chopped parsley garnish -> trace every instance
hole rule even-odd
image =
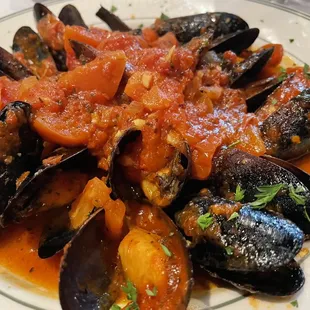
[[[232,220],[239,217],[239,214],[237,212],[233,212],[229,218],[228,221]]]
[[[233,256],[234,250],[232,247],[228,246],[226,247],[225,248],[227,255],[231,256],[232,254]]]
[[[278,101],[278,100],[274,98],[273,97],[271,101],[272,105],[276,105]]]
[[[298,308],[298,302],[299,301],[295,300],[290,303],[290,304],[294,307]]]
[[[146,291],[147,295],[153,297],[157,296],[158,291],[156,287],[155,286],[152,290],[148,289],[146,289]]]
[[[127,297],[127,299],[134,302],[135,304],[137,301],[137,290],[136,288],[130,280],[127,280],[127,286],[122,286],[121,288],[124,293],[126,293]]]
[[[113,306],[112,304],[111,310],[120,310],[123,309],[119,306],[115,304]]]
[[[234,142],[227,147],[228,148],[232,148],[241,143],[241,140],[238,140]]]
[[[293,43],[294,41],[294,39],[292,38],[288,40],[290,41],[288,42]]]
[[[235,201],[239,201],[243,200],[245,191],[246,190],[242,190],[239,184],[238,184],[236,188],[235,197],[234,201],[235,199]]]
[[[289,187],[289,197],[298,205],[305,205],[306,201],[306,197],[305,197],[299,194],[305,192],[305,189],[301,186],[297,186],[296,190],[292,184],[290,184]]]
[[[264,208],[267,204],[268,203],[272,201],[277,194],[285,185],[280,183],[281,184],[270,185],[266,185],[258,187],[257,186],[258,193],[254,196],[258,199],[255,201],[250,203],[251,206],[255,209],[260,209]]]
[[[170,251],[165,245],[161,244],[161,246],[166,256],[171,257],[172,255],[172,253]]]
[[[204,230],[208,227],[213,223],[213,218],[211,214],[210,213],[206,213],[206,214],[199,216],[199,219],[198,217],[197,222],[201,229]]]
[[[142,24],[141,24],[137,27],[140,29],[142,29],[144,25]]]
[[[262,19],[259,21],[262,23],[264,23],[264,20]]]
[[[287,73],[285,68],[281,67],[280,69],[280,73],[281,73],[278,77],[278,81],[281,82],[287,78]]]
[[[117,11],[117,6],[116,8],[113,4],[110,10],[112,13],[113,13]]]
[[[305,205],[304,207],[304,214],[307,220],[310,222],[310,218],[307,212],[306,207]]]
[[[167,20],[170,18],[168,16],[163,13],[161,13],[160,19],[163,20]]]
[[[310,79],[309,65],[305,63],[304,66],[303,70],[304,76],[308,79]]]

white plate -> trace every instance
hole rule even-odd
[[[256,44],[260,45],[269,42],[283,44],[286,51],[297,63],[310,62],[310,16],[298,12],[265,2],[261,4],[254,0],[158,0],[83,0],[67,1],[56,0],[43,2],[57,15],[65,4],[72,3],[80,10],[86,23],[100,25],[102,24],[95,14],[101,4],[107,8],[117,7],[117,14],[131,26],[137,26],[142,23],[146,25],[151,24],[155,17],[160,16],[162,12],[171,17],[202,13],[208,11],[225,11],[237,14],[246,20],[250,26],[260,28],[260,38]],[[300,310],[309,309],[310,299],[310,259],[304,256],[302,264],[307,280],[305,286],[298,295],[292,298],[280,299],[272,299],[250,296],[234,289],[218,288],[208,291],[193,294],[189,309],[194,310],[213,310],[217,309],[238,310],[253,309],[258,310],[273,309],[271,310],[294,309],[289,303],[297,298]],[[7,271],[0,268],[0,310],[25,310],[29,309],[44,310],[61,310],[60,305],[56,298],[51,297],[42,289],[15,277]],[[0,28],[1,46],[7,49],[12,45],[12,38],[17,29],[25,25],[35,28],[32,9],[28,9],[22,12],[5,17],[0,20]],[[295,39],[291,44],[290,39]],[[306,246],[310,248],[310,242]]]

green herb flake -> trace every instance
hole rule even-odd
[[[162,13],[161,14],[160,19],[163,20],[168,20],[169,18],[166,14]]]
[[[290,184],[289,187],[289,197],[298,205],[302,205],[304,206],[306,202],[306,197],[305,197],[302,195],[299,194],[305,192],[305,189],[301,186],[297,186],[296,190],[292,184]]]
[[[235,199],[233,200],[238,201],[242,201],[244,197],[245,191],[246,190],[242,190],[239,184],[238,184],[236,188],[235,197]]]
[[[115,304],[113,305],[112,306],[110,310],[119,310],[123,309],[119,306]]]
[[[288,42],[293,43],[294,41],[294,39],[292,38],[288,40],[290,41]]]
[[[310,218],[308,212],[307,214],[306,206],[304,206],[304,214],[307,220],[310,222]]]
[[[135,302],[137,301],[137,290],[136,288],[130,280],[127,280],[127,286],[122,286],[121,288],[124,293],[126,293],[127,297],[127,299],[132,301]]]
[[[295,300],[290,303],[290,304],[294,307],[298,308],[298,302],[299,301]]]
[[[171,257],[172,255],[172,253],[170,251],[165,245],[161,244],[161,246],[166,256]]]
[[[142,24],[141,24],[137,27],[140,29],[141,29],[145,26]]]
[[[204,230],[208,227],[213,223],[213,218],[211,214],[210,213],[206,213],[206,214],[199,216],[198,220],[197,218],[197,223],[200,227],[203,231]]]
[[[128,306],[126,306],[125,310],[139,310],[140,309],[137,303],[135,302],[130,303]]]
[[[157,296],[158,291],[156,287],[154,287],[153,290],[147,289],[146,290],[147,295],[153,297]]]
[[[117,11],[117,7],[113,5],[112,6],[110,10],[110,12],[114,13],[115,12]]]
[[[276,105],[278,101],[278,100],[274,98],[273,97],[271,101],[272,105]]]
[[[230,221],[234,219],[239,217],[239,214],[237,212],[233,212],[229,218],[228,221]]]
[[[258,193],[254,196],[258,199],[257,200],[249,204],[255,209],[260,209],[264,208],[267,204],[268,203],[272,201],[277,194],[284,186],[284,184],[283,184],[279,183],[281,184],[270,185],[266,185],[258,187],[257,186]]]
[[[303,72],[306,78],[309,79],[310,79],[309,65],[305,63],[303,68]]]
[[[229,145],[228,146],[227,148],[232,148],[241,143],[241,140],[238,140]]]
[[[264,23],[264,20],[262,19],[259,21],[262,23]]]
[[[280,67],[280,75],[278,77],[278,81],[281,82],[287,78],[287,73],[285,68],[284,67]]]
[[[232,256],[234,252],[234,249],[232,247],[228,246],[226,247],[225,248],[227,255]]]

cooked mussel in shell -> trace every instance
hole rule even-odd
[[[128,227],[124,222],[124,230],[121,238],[115,239],[110,238],[105,226],[107,221],[104,210],[94,213],[77,234],[66,249],[61,269],[59,293],[62,309],[110,309],[113,304],[122,307],[131,306],[139,304],[139,309],[158,309],[164,306],[168,309],[186,309],[192,284],[192,269],[184,241],[172,222],[159,208],[134,203],[130,206],[129,223]],[[153,295],[145,293],[153,290]],[[134,294],[130,294],[130,289]]]

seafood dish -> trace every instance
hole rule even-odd
[[[111,10],[101,7],[96,14],[110,29],[88,26],[79,11],[72,5],[64,6],[58,17],[44,5],[36,2],[33,10],[37,28],[33,29],[25,25],[15,32],[11,52],[0,47],[0,266],[19,265],[17,273],[33,283],[52,291],[57,289],[62,310],[157,310],[187,309],[197,276],[217,280],[246,292],[277,297],[292,296],[301,290],[306,280],[304,273],[296,258],[310,236],[310,175],[299,166],[301,161],[310,161],[310,69],[308,65],[284,65],[284,49],[281,44],[254,45],[260,30],[249,26],[240,16],[226,12],[214,12],[171,18],[163,14],[150,25],[132,29]]]

